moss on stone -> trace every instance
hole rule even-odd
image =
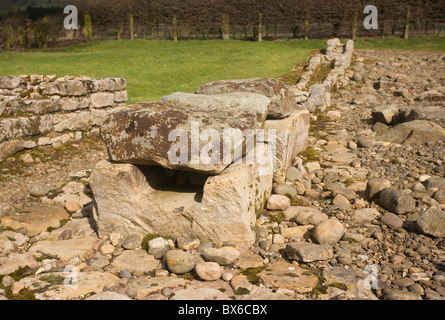
[[[257,275],[265,269],[265,266],[261,266],[263,267],[259,267],[253,268],[255,267],[249,268],[248,268],[242,271],[241,274],[245,275],[247,279],[250,283],[254,285],[258,285],[262,283],[262,279]]]

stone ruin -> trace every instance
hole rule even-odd
[[[121,78],[94,79],[86,77],[57,77],[53,75],[32,75],[28,76],[9,76],[0,78],[0,159],[14,154],[25,149],[31,149],[37,146],[51,145],[56,148],[64,144],[82,139],[83,135],[93,130],[97,131],[100,124],[105,115],[112,110],[124,106],[127,99],[126,80]]]
[[[353,42],[349,41],[343,46],[337,38],[328,41],[325,54],[320,54],[312,58],[296,86],[289,86],[276,79],[265,79],[221,80],[202,85],[194,94],[178,92],[164,97],[157,102],[135,104],[111,113],[103,120],[100,133],[107,147],[109,158],[98,163],[90,178],[90,184],[94,194],[95,202],[94,216],[100,237],[122,238],[131,234],[145,235],[151,233],[172,237],[189,236],[221,245],[225,242],[246,249],[255,242],[254,226],[257,214],[262,211],[271,193],[273,182],[284,182],[287,169],[291,166],[296,156],[307,147],[308,132],[310,124],[310,111],[322,110],[329,105],[330,92],[346,85],[350,75],[345,75],[353,55]],[[249,144],[246,136],[232,143],[224,137],[225,129],[253,132],[255,143]],[[328,64],[329,69],[322,83],[313,83],[322,64]],[[178,158],[178,152],[185,152],[186,161],[171,161]],[[209,148],[208,138],[219,142],[216,148]],[[238,147],[242,150],[237,157],[231,152]],[[202,149],[212,151],[211,156],[206,152],[203,162]],[[223,153],[228,145],[230,153]],[[178,136],[182,144],[177,141]]]
[[[167,236],[191,236],[220,245],[227,241],[241,248],[246,248],[255,242],[254,226],[257,214],[263,210],[271,192],[273,183],[284,183],[287,170],[293,163],[297,155],[306,148],[311,112],[324,109],[330,104],[330,92],[347,84],[351,75],[347,71],[353,55],[353,41],[348,41],[345,46],[337,39],[330,39],[324,52],[311,56],[297,83],[291,87],[277,79],[264,78],[216,81],[202,85],[194,94],[178,92],[164,97],[159,101],[125,106],[127,98],[125,79],[117,78],[95,79],[84,77],[61,77],[42,75],[0,77],[0,159],[37,146],[51,145],[56,148],[64,144],[78,140],[90,132],[99,131],[108,149],[109,159],[98,163],[90,178],[90,184],[94,194],[94,216],[100,237],[122,238],[131,234],[145,235],[151,233]],[[208,146],[210,138],[219,144]],[[225,136],[226,132],[235,132],[235,136]]]

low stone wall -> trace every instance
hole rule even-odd
[[[22,150],[44,145],[51,145],[56,148],[66,143],[80,140],[85,132],[98,127],[104,117],[112,110],[124,106],[127,99],[126,80],[121,78],[114,78],[94,79],[86,77],[57,77],[53,75],[31,75],[27,76],[9,76],[0,78],[0,159],[14,154]]]
[[[349,40],[343,45],[338,38],[334,38],[327,41],[325,53],[321,53],[314,56],[310,59],[308,64],[295,87],[299,90],[307,90],[310,94],[304,103],[304,107],[311,112],[319,110],[323,111],[326,107],[330,105],[330,93],[348,85],[351,74],[347,70],[350,66],[354,50],[354,41]],[[324,78],[321,83],[317,83],[317,78]],[[328,71],[324,77],[326,70]]]

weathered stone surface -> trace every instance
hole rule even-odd
[[[1,233],[0,236],[0,256],[5,256],[12,252],[15,248],[13,242],[5,236],[4,237]]]
[[[20,77],[12,76],[8,76],[4,77],[0,77],[0,88],[3,89],[10,89],[10,90],[18,88],[23,81]]]
[[[95,87],[97,91],[121,91],[126,89],[126,80],[122,78],[104,78],[100,79],[95,79],[94,82],[94,87]]]
[[[196,256],[188,252],[180,250],[171,250],[166,253],[165,258],[166,264],[170,272],[177,274],[181,274],[186,273],[192,270],[195,266],[197,260]]]
[[[27,136],[34,136],[47,133],[53,130],[53,115],[44,115],[42,116],[21,117],[15,118],[7,118],[0,120],[0,142],[1,142],[7,139],[24,137]]]
[[[267,209],[272,210],[281,210],[281,211],[285,210],[289,207],[291,203],[289,198],[287,196],[274,194],[268,200],[267,205]]]
[[[424,184],[427,189],[436,188],[440,190],[445,190],[445,179],[440,177],[429,177],[424,183]]]
[[[59,284],[53,284],[46,290],[42,290],[42,293],[37,293],[36,297],[41,300],[57,299],[64,300],[80,299],[91,293],[102,293],[105,286],[109,283],[118,281],[120,279],[111,273],[100,271],[80,272],[78,271],[75,277],[75,282],[65,286],[64,280]],[[70,276],[70,272],[52,272],[47,274],[28,277],[21,280],[25,283],[25,287],[36,290],[49,284],[44,279],[47,277],[61,278]]]
[[[150,165],[157,164],[167,168],[181,170],[192,170],[212,174],[219,174],[235,160],[233,149],[241,151],[240,156],[253,149],[241,148],[243,141],[242,134],[244,130],[252,137],[257,127],[256,110],[216,109],[178,105],[164,102],[155,103],[137,104],[107,116],[102,123],[101,130],[101,135],[105,142],[110,156],[113,161]],[[230,133],[236,132],[233,145]],[[208,137],[212,137],[212,144],[208,142]],[[208,151],[213,151],[210,157]],[[224,139],[224,128],[226,135]],[[180,139],[176,142],[178,135]]]
[[[196,272],[200,279],[207,281],[211,281],[219,279],[221,275],[221,268],[219,264],[214,262],[201,262],[196,264],[195,269]]]
[[[388,105],[382,105],[384,106],[379,106],[375,107],[372,111],[372,116],[374,121],[376,122],[380,122],[386,124],[391,124],[392,121],[399,111],[398,107],[396,105],[392,105],[386,106]]]
[[[282,82],[276,79],[256,78],[255,79],[227,80],[216,81],[202,85],[196,92],[198,94],[216,94],[234,92],[247,92],[260,94],[264,95],[270,99],[269,112],[269,116],[275,118],[283,118],[289,115],[298,108],[293,92]]]
[[[277,120],[267,120],[264,127],[265,133],[263,137],[257,136],[258,141],[262,141],[261,138],[264,138],[264,141],[269,143],[275,158],[274,161],[274,181],[279,182],[284,182],[287,169],[291,166],[294,159],[299,153],[307,148],[307,144],[310,122],[309,112],[305,110],[294,111],[294,112],[286,118]]]
[[[30,190],[29,194],[35,197],[41,197],[47,195],[50,190],[51,192],[52,187],[49,185],[43,182],[36,182],[32,184]]]
[[[293,186],[281,183],[280,183],[273,189],[273,193],[276,194],[286,196],[284,195],[289,195],[293,198],[297,196],[298,194],[297,190],[293,187]]]
[[[82,96],[93,92],[96,90],[93,79],[87,78],[79,78],[75,79],[67,77],[63,78],[60,78],[53,82],[45,83],[47,84],[42,85],[42,94],[45,95],[75,96]]]
[[[159,292],[166,288],[172,289],[186,286],[191,281],[178,277],[165,277],[167,276],[159,277],[144,276],[133,279],[130,283],[128,287],[127,294],[128,294],[135,299],[145,299],[148,295]]]
[[[380,192],[378,202],[379,205],[392,212],[398,214],[403,214],[408,213],[413,211],[416,205],[415,199],[410,195],[403,191],[392,188],[385,188]]]
[[[305,109],[309,110],[311,112],[316,112],[317,110],[324,111],[330,103],[330,91],[328,90],[326,85],[322,84],[312,84],[308,90],[309,94],[308,98],[304,104]]]
[[[312,234],[311,230],[315,227],[314,226],[309,224],[309,225],[300,226],[284,228],[280,228],[280,234],[285,238],[294,238],[292,237],[298,238],[302,238],[306,239],[310,237]]]
[[[60,227],[60,220],[70,218],[66,210],[62,208],[53,206],[32,206],[24,209],[14,214],[7,215],[2,218],[0,225],[5,228],[11,228],[16,230],[20,228],[24,228],[27,229],[30,235],[36,235],[47,230],[48,227]]]
[[[371,200],[375,199],[374,198],[374,197],[378,197],[378,193],[385,188],[389,187],[391,186],[391,182],[387,179],[383,179],[373,178],[368,181],[366,186],[365,195],[366,199]]]
[[[242,110],[249,112],[252,110],[256,110],[257,128],[263,128],[268,113],[270,100],[265,96],[260,94],[243,92],[235,92],[211,95],[205,94],[194,94],[179,92],[177,92],[170,95],[162,97],[161,100],[175,105],[180,105],[187,108],[197,108],[203,110],[234,110],[238,112]]]
[[[97,92],[90,95],[91,107],[93,108],[97,108],[110,107],[114,105],[114,95],[113,93],[105,92]]]
[[[63,97],[58,100],[60,104],[62,110],[67,111],[71,111],[83,109],[88,108],[90,105],[90,98],[88,97]]]
[[[292,260],[296,260],[300,262],[308,262],[328,260],[333,257],[333,250],[331,245],[325,244],[299,243],[291,243],[286,246],[284,251],[288,258]]]
[[[70,131],[83,130],[81,131],[87,130],[90,126],[90,120],[91,116],[89,111],[82,111],[80,112],[64,114],[59,114],[54,116],[54,130],[57,132]]]
[[[422,232],[436,237],[445,237],[445,212],[436,207],[432,207],[422,213],[419,219],[416,221],[419,228]]]
[[[316,242],[320,244],[334,244],[338,242],[343,236],[345,232],[345,230],[341,222],[336,219],[329,219],[321,222],[317,225],[313,231],[313,236]]]
[[[264,260],[260,255],[252,253],[248,251],[239,256],[239,257],[235,262],[236,266],[242,269],[253,268],[261,267],[263,265],[264,261]]]
[[[28,252],[36,254],[40,251],[44,253],[59,257],[63,261],[68,261],[73,258],[77,256],[81,258],[85,257],[89,255],[93,252],[93,244],[97,241],[97,237],[86,237],[86,238],[63,240],[53,241],[47,240],[38,242],[31,247]]]
[[[111,291],[108,291],[96,294],[95,294],[86,299],[87,300],[112,300],[110,301],[119,300],[132,300],[128,296],[120,294],[116,292]]]
[[[380,217],[380,213],[376,210],[372,208],[362,208],[364,209],[354,210],[354,211],[352,215],[352,219],[355,223],[360,225],[368,223],[377,218]]]
[[[285,211],[286,217],[300,225],[312,225],[316,226],[321,222],[328,219],[327,214],[320,212],[318,208],[304,207],[290,207]]]
[[[221,248],[209,248],[204,250],[203,253],[203,257],[208,261],[215,262],[222,266],[229,265],[235,262],[235,261],[240,255],[240,251],[234,248],[230,247],[223,247]]]
[[[175,291],[175,295],[170,300],[228,300],[230,299],[228,295],[215,288],[189,288],[185,289],[180,289]]]
[[[22,254],[18,253],[12,253],[8,255],[10,256],[0,257],[0,275],[6,275],[11,273],[15,271],[20,268],[31,267],[29,268],[34,268],[38,267],[38,263],[34,259],[32,253],[26,253]]]
[[[376,136],[376,140],[386,141],[399,144],[422,144],[431,141],[441,140],[445,139],[445,131],[442,127],[435,123],[430,121],[422,120],[416,120],[408,122],[399,124],[381,133]]]
[[[396,215],[390,212],[387,212],[382,216],[381,221],[387,225],[395,229],[400,228],[403,226],[403,220],[401,219]]]
[[[93,219],[89,218],[83,218],[81,219],[77,219],[68,221],[63,227],[58,228],[50,233],[47,240],[63,240],[60,238],[63,232],[69,232],[70,238],[75,239],[79,239],[81,238],[95,236],[95,224]]]
[[[41,99],[39,100],[18,100],[12,101],[6,104],[5,115],[11,115],[9,116],[28,114],[32,114],[34,115],[52,113],[57,112],[61,110],[61,106],[59,101],[55,100],[47,99]]]
[[[432,102],[439,101],[445,101],[445,95],[441,93],[436,90],[429,90],[423,92],[418,96],[418,100],[423,101],[428,101]]]
[[[112,261],[110,272],[118,273],[124,270],[128,270],[137,277],[143,274],[149,273],[156,269],[160,269],[161,265],[160,261],[155,259],[154,256],[150,255],[146,252],[142,250],[126,250]]]
[[[393,290],[391,291],[385,295],[384,299],[387,300],[422,300],[421,296],[418,294],[414,292],[405,291],[399,290]]]
[[[147,245],[147,249],[148,253],[154,255],[158,252],[162,250],[166,247],[167,247],[168,243],[164,238],[160,237],[148,241]]]
[[[280,288],[292,290],[298,293],[307,293],[312,291],[318,284],[318,279],[316,275],[312,274],[307,274],[307,270],[301,268],[293,264],[290,264],[283,261],[279,261],[269,266],[257,275],[262,279],[264,284],[267,288],[276,289]]]
[[[255,236],[251,228],[255,221],[255,209],[260,208],[264,200],[270,193],[272,182],[272,175],[258,175],[256,166],[245,164],[236,164],[229,167],[220,175],[208,178],[202,193],[199,188],[191,187],[181,188],[175,185],[174,178],[166,177],[162,168],[156,167],[147,167],[143,168],[128,164],[112,164],[106,161],[99,162],[90,178],[90,184],[92,188],[97,206],[95,216],[100,237],[117,231],[123,235],[138,234],[143,237],[148,233],[154,233],[176,237],[185,236],[198,238],[202,241],[211,241],[220,245],[225,241],[232,241],[242,246],[248,246],[253,243]],[[116,203],[121,204],[117,208]]]

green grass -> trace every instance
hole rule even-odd
[[[181,41],[177,42],[157,40],[132,40],[110,41],[94,41],[84,44],[56,49],[36,50],[25,52],[16,52],[0,53],[0,76],[27,74],[55,74],[59,76],[69,75],[76,76],[84,75],[96,78],[103,77],[122,77],[127,79],[128,103],[155,101],[166,95],[179,91],[186,92],[194,92],[200,85],[214,80],[259,77],[277,77],[289,73],[293,65],[304,62],[312,50],[325,48],[326,40],[269,41],[257,42],[212,40],[208,41]],[[432,37],[418,37],[407,39],[391,37],[368,39],[358,39],[354,46],[359,49],[395,49],[406,50],[445,51],[445,37],[436,36]]]
[[[404,39],[396,37],[387,37],[367,39],[357,39],[355,42],[355,48],[360,49],[390,50],[407,50],[426,51],[430,51],[445,52],[445,36],[432,36],[430,37],[413,37],[408,39]]]
[[[325,40],[260,42],[228,41],[213,40],[209,41],[181,41],[177,42],[167,41],[125,40],[123,41],[96,41],[76,46],[27,52],[9,52],[0,54],[0,65],[1,75],[39,74],[49,74],[98,77],[122,77],[127,79],[127,89],[129,97],[129,103],[155,101],[164,96],[177,91],[194,92],[200,85],[214,80],[257,77],[276,77],[289,72],[294,64],[304,61],[311,51],[325,47]]]

